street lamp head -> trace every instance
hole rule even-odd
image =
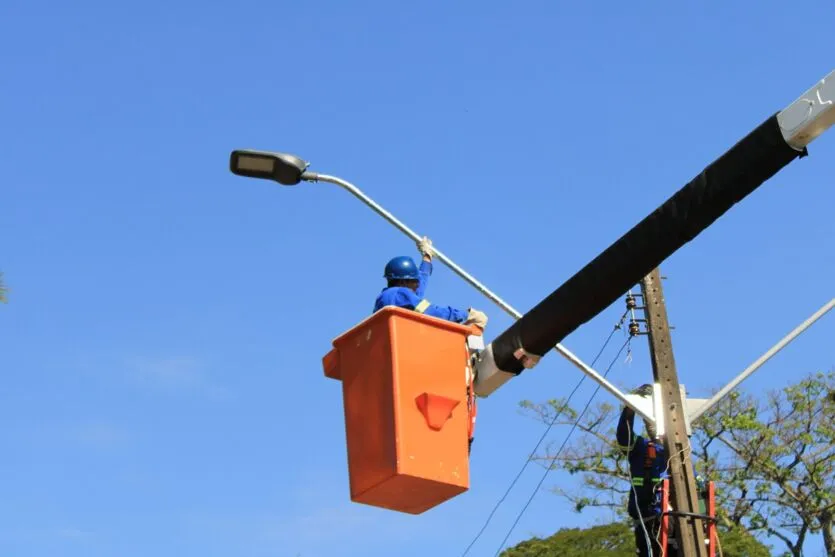
[[[230,160],[230,169],[232,173],[240,176],[273,180],[283,185],[296,185],[302,180],[302,176],[309,164],[300,158],[290,154],[247,150],[236,150],[231,153]]]

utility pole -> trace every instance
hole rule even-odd
[[[641,287],[654,380],[660,386],[664,425],[664,445],[669,459],[671,486],[671,499],[675,513],[687,513],[691,516],[674,513],[673,518],[681,557],[707,557],[707,548],[701,519],[695,516],[699,509],[698,496],[685,417],[686,410],[679,386],[659,268],[657,267],[641,280]]]

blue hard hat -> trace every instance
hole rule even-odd
[[[392,259],[388,262],[385,268],[384,277],[389,280],[394,279],[410,279],[417,280],[419,279],[418,268],[414,260],[408,256],[400,256]]]

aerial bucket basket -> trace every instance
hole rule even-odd
[[[324,375],[342,382],[343,400],[351,501],[411,514],[420,514],[466,491],[469,487],[469,455],[468,444],[475,416],[475,400],[472,391],[472,372],[468,339],[479,338],[482,332],[476,327],[465,326],[393,306],[385,307],[333,340],[333,348],[323,359]]]

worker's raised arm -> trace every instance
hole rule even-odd
[[[419,284],[415,294],[422,299],[425,295],[425,292],[428,285],[428,281],[433,269],[431,261],[434,255],[434,251],[432,247],[432,242],[429,238],[424,236],[421,240],[417,242],[417,248],[422,256],[422,261],[419,268]]]
[[[617,428],[616,437],[618,443],[622,448],[631,449],[635,439],[634,428],[634,419],[635,413],[630,407],[624,407],[619,420]]]
[[[416,296],[422,299],[425,295],[426,289],[428,285],[428,281],[433,271],[433,267],[430,259],[425,256],[419,267],[419,283],[415,292]]]

